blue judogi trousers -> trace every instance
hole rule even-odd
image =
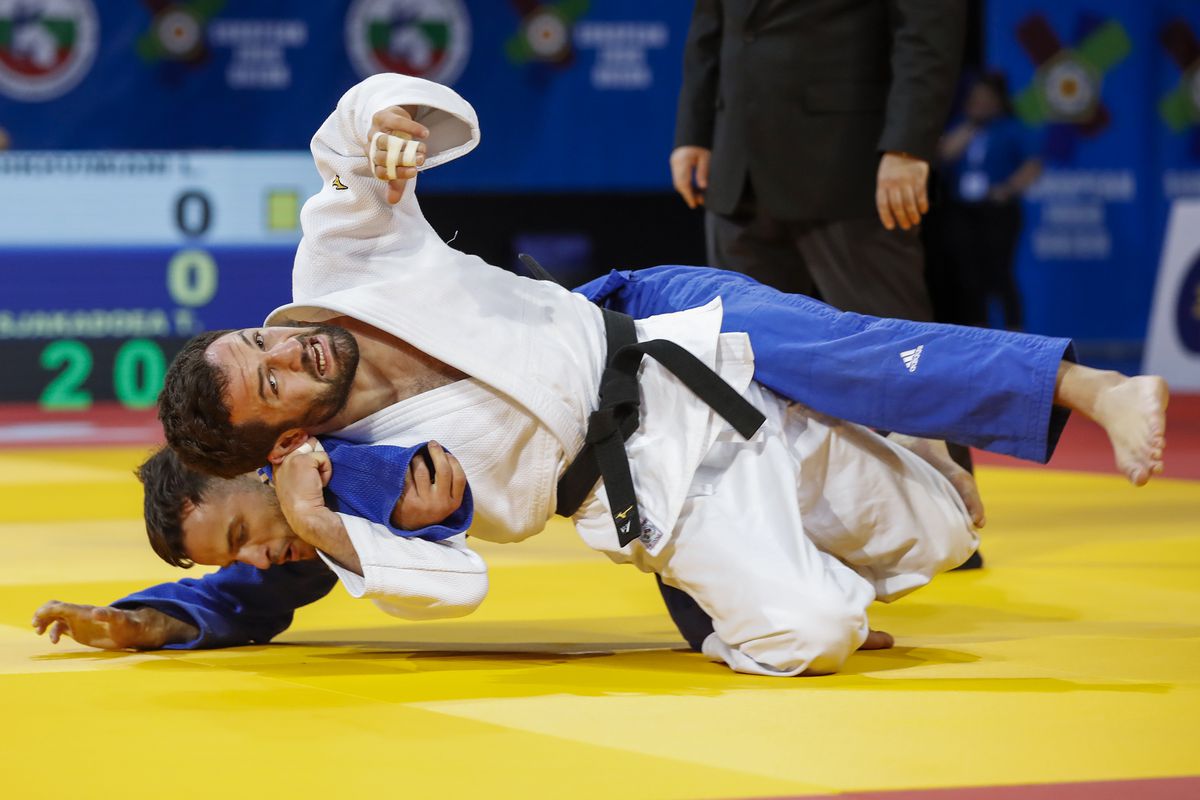
[[[720,296],[724,311],[722,330],[748,332],[755,358],[754,379],[783,396],[830,416],[877,429],[951,441],[1042,463],[1051,458],[1069,412],[1052,404],[1060,361],[1076,359],[1071,340],[1004,331],[881,318],[842,312],[809,297],[783,293],[739,273],[700,267],[662,266],[634,271],[615,271],[575,289],[597,304],[639,318],[703,305]]]
[[[1059,361],[1075,359],[1071,341],[1016,333],[886,319],[841,312],[808,297],[785,294],[737,273],[698,267],[664,266],[634,271],[614,271],[575,290],[601,305],[639,318],[696,307],[721,296],[724,309],[722,330],[747,332],[755,354],[755,379],[783,396],[834,417],[885,430],[958,442],[1039,462],[1050,458],[1068,414],[1052,404]],[[326,595],[337,581],[321,561],[276,566],[264,571],[238,563],[204,576],[151,587],[113,603],[120,608],[152,607],[196,626],[201,631],[195,640],[170,646],[183,649],[229,646],[268,640],[290,626],[294,609]],[[664,593],[676,625],[695,648],[712,629],[710,620],[684,594],[676,604]],[[350,508],[391,510],[388,502],[342,500]],[[378,468],[365,463],[358,472],[369,473]],[[341,453],[343,459],[357,458],[352,449]]]

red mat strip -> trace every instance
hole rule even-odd
[[[762,798],[758,800],[1132,800],[1195,800],[1200,797],[1200,777],[1181,777],[1175,778],[1026,785],[867,792],[852,792],[843,794],[786,798]]]

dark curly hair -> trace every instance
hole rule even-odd
[[[194,564],[184,548],[182,527],[185,503],[189,502],[194,506],[201,504],[218,479],[187,468],[169,447],[163,447],[153,454],[134,471],[144,487],[144,514],[146,529],[151,547],[158,556],[173,566],[187,568]]]
[[[267,457],[278,436],[288,425],[273,427],[260,422],[232,425],[225,395],[228,385],[228,376],[204,356],[211,342],[232,331],[219,330],[202,333],[190,340],[177,355],[168,369],[158,401],[158,413],[168,444],[187,467],[209,475],[227,478],[254,471],[266,463]]]

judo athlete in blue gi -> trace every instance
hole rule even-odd
[[[756,353],[755,378],[781,394],[823,412],[838,413],[867,425],[934,439],[952,437],[977,447],[1043,463],[1051,457],[1069,411],[1053,404],[1056,376],[1063,359],[1074,360],[1071,341],[1009,332],[881,319],[840,312],[808,297],[784,294],[740,274],[698,267],[665,266],[642,270],[613,272],[575,289],[596,303],[638,317],[703,305],[719,295],[724,303],[724,328],[748,331]],[[54,602],[44,606],[34,624],[43,630],[58,622],[53,639],[65,632],[92,646],[183,649],[221,647],[268,641],[290,625],[294,610],[327,595],[337,582],[336,562],[309,547],[302,557],[264,565],[253,552],[209,575],[150,587],[101,608]],[[449,514],[443,504],[414,531],[398,529],[390,520],[418,448],[355,445],[325,438],[334,472],[328,488],[331,508],[382,526],[392,535],[442,542],[466,530],[471,518],[471,497]],[[663,587],[672,616],[694,650],[712,629],[710,620],[689,599]],[[243,482],[194,477],[233,485],[208,502],[222,504],[240,486],[251,502],[264,508],[256,523],[264,528],[287,523],[268,490],[249,477]],[[463,562],[451,574],[457,583],[486,582],[486,569],[464,546],[450,556]],[[451,616],[469,612],[475,605],[442,602],[439,610],[391,607],[392,613],[409,617]],[[181,481],[187,470],[165,449],[153,458],[173,462],[167,474],[148,479],[161,484]],[[161,514],[150,512],[154,487],[147,485],[148,525],[153,543],[160,542]],[[169,548],[154,546],[169,564],[185,565]],[[458,594],[483,599],[480,591],[468,589]],[[948,472],[957,468],[946,458],[938,467]],[[921,354],[916,360],[901,355],[912,350]]]
[[[253,474],[227,480],[208,477],[186,469],[168,448],[156,452],[138,471],[146,489],[146,521],[152,547],[167,563],[186,567],[195,562],[223,566],[207,576],[154,586],[104,608],[52,602],[40,609],[34,625],[56,640],[64,632],[92,646],[115,648],[213,648],[268,641],[290,625],[294,609],[325,596],[340,579],[351,596],[370,599],[388,613],[410,619],[446,618],[470,613],[487,593],[486,564],[463,543],[473,515],[473,498],[455,458],[435,443],[409,448],[355,445],[327,437],[323,444],[332,473],[323,491],[314,469],[295,470],[287,462],[276,471],[292,483],[269,486]],[[340,541],[354,545],[342,548],[329,534],[318,552],[310,530],[303,539],[280,506],[293,509],[306,490],[331,524],[342,527]],[[380,592],[380,563],[393,567],[407,558],[412,561],[402,589]],[[298,452],[298,461],[314,457]]]

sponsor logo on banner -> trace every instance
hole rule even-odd
[[[382,72],[398,72],[450,85],[460,76],[468,60],[471,43],[470,20],[462,0],[355,0],[347,13],[345,31],[346,49],[355,68],[362,78]]]
[[[1126,29],[1116,20],[1085,13],[1078,16],[1073,43],[1064,43],[1044,15],[1034,12],[1016,25],[1015,39],[1036,68],[1031,81],[1014,95],[1013,105],[1016,116],[1028,127],[1047,129],[1044,155],[1052,162],[1070,163],[1081,139],[1098,137],[1111,126],[1112,116],[1101,95],[1105,76],[1129,57],[1133,47]],[[1046,170],[1026,197],[1038,206],[1038,219],[1031,233],[1032,252],[1038,260],[1103,260],[1112,257],[1113,243],[1107,216],[1108,204],[1131,204],[1137,200],[1138,188],[1135,171],[1123,167],[1104,169],[1063,168]]]
[[[1157,276],[1145,353],[1144,371],[1162,375],[1175,391],[1200,391],[1200,199],[1182,199],[1173,203],[1163,244],[1162,257]]]
[[[0,0],[0,93],[18,100],[36,102],[52,100],[65,94],[76,86],[88,72],[94,61],[98,46],[99,26],[95,9],[90,0]]]
[[[1200,160],[1200,38],[1193,27],[1184,19],[1176,18],[1165,24],[1159,32],[1159,41],[1169,60],[1179,71],[1178,82],[1159,98],[1158,109],[1160,119],[1173,136],[1187,137],[1187,148],[1193,159]],[[1172,201],[1178,198],[1200,196],[1200,170],[1193,168],[1171,168],[1163,170],[1162,187],[1164,196]]]
[[[226,70],[226,84],[233,89],[283,90],[292,85],[291,69],[287,57],[287,50],[303,47],[308,42],[308,23],[300,19],[220,19],[211,22],[209,34],[213,48],[230,48],[231,54]]]
[[[647,90],[653,85],[653,73],[647,57],[650,50],[664,48],[669,41],[669,28],[664,21],[587,21],[575,26],[576,45],[582,50],[595,50],[595,59],[590,74],[592,86],[598,90]]]
[[[573,28],[577,19],[587,11],[590,5],[589,0],[563,0],[557,3],[539,3],[534,0],[510,0],[513,6],[521,17],[519,30],[505,43],[506,54],[510,62],[517,64],[540,63],[562,68],[573,62],[575,53],[573,45]]]
[[[1013,103],[1016,114],[1026,125],[1064,124],[1071,134],[1060,149],[1071,150],[1076,136],[1094,137],[1110,125],[1110,112],[1101,100],[1101,90],[1105,74],[1128,57],[1132,49],[1132,43],[1124,27],[1117,20],[1088,17],[1080,19],[1078,40],[1072,47],[1064,44],[1045,16],[1039,13],[1025,18],[1016,28],[1016,38],[1036,69],[1030,84],[1016,94]]]
[[[1181,284],[1175,310],[1176,330],[1181,344],[1193,354],[1200,355],[1200,252],[1192,262]]]
[[[292,86],[292,74],[286,51],[302,47],[308,40],[308,23],[301,19],[262,19],[214,18],[226,5],[225,0],[196,0],[190,3],[164,3],[159,0],[144,0],[154,14],[148,31],[138,40],[137,51],[145,61],[169,64],[168,79],[178,79],[180,67],[197,68],[209,62],[213,49],[229,49],[230,55],[225,70],[225,82],[232,90],[283,90]]]
[[[1160,118],[1174,134],[1193,130],[1193,152],[1200,156],[1200,97],[1200,39],[1185,19],[1174,19],[1166,24],[1161,31],[1159,39],[1168,57],[1180,71],[1180,80],[1170,91],[1160,98],[1158,107]]]
[[[225,6],[224,0],[198,1],[188,3],[164,3],[159,0],[142,0],[153,15],[149,28],[139,39],[136,46],[139,56],[147,62],[159,61],[178,62],[195,65],[206,61],[209,55],[206,37],[206,29],[209,18]]]

